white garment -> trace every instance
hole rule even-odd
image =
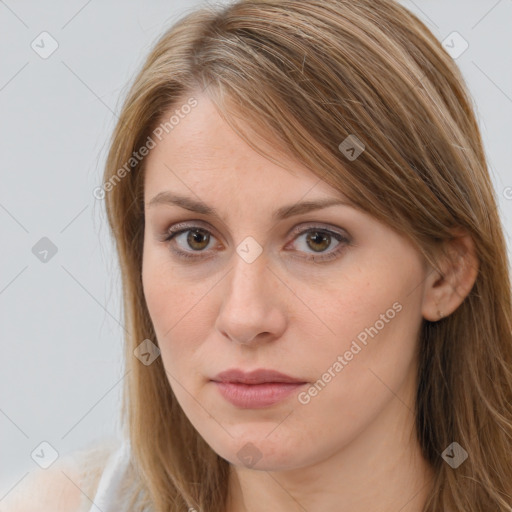
[[[108,459],[99,482],[93,503],[88,512],[125,512],[125,509],[120,508],[120,504],[122,499],[118,492],[122,480],[130,459],[130,447],[129,442],[125,440],[119,447]]]

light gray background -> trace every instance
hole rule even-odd
[[[98,439],[116,435],[123,375],[122,350],[123,333],[120,299],[120,278],[101,203],[91,193],[101,180],[108,139],[128,83],[159,35],[183,13],[202,1],[119,1],[80,0],[47,2],[0,0],[0,41],[2,56],[0,71],[0,138],[2,146],[0,202],[1,247],[0,256],[0,329],[1,355],[0,390],[0,501],[20,480],[38,467],[30,455],[42,441],[47,441],[63,456]],[[473,95],[509,245],[509,255],[512,249],[512,164],[510,119],[512,114],[512,0],[402,1],[404,5],[420,16],[440,41],[456,30],[470,45],[456,60]],[[51,56],[44,60],[30,46],[43,30],[49,32],[60,46]],[[44,264],[32,252],[32,248],[42,237],[49,237],[59,251]]]

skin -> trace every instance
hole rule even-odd
[[[416,388],[418,337],[423,319],[439,320],[438,310],[449,316],[472,288],[477,271],[471,239],[459,237],[453,248],[467,256],[445,264],[450,281],[431,269],[423,257],[408,240],[364,212],[349,205],[332,206],[275,222],[270,216],[277,208],[306,200],[345,197],[288,155],[285,169],[260,156],[233,132],[207,96],[195,93],[198,104],[148,154],[144,188],[146,222],[142,276],[145,296],[170,385],[187,417],[209,445],[232,465],[228,512],[294,511],[361,512],[371,511],[420,512],[434,474],[421,455],[414,431],[414,405]],[[297,391],[283,401],[264,409],[240,409],[225,400],[210,379],[227,368],[271,368],[308,382],[300,391],[308,390],[348,349],[360,333],[373,325],[397,302],[402,309],[364,346],[307,404],[300,403]],[[166,189],[204,202],[218,210],[221,219],[168,204],[148,205],[154,196]],[[210,232],[189,245],[186,232],[167,242],[162,241],[170,226],[186,222],[189,229],[197,226]],[[253,237],[264,251],[250,264],[235,250],[247,236]],[[349,235],[348,244],[327,236],[327,243],[314,237],[315,227]],[[236,454],[246,448],[251,442],[260,458],[254,466],[243,462]],[[343,248],[336,258],[321,262],[308,261],[307,256],[334,253],[339,247]],[[173,253],[171,247],[200,256],[194,260],[183,259]],[[296,226],[304,228],[302,235],[290,232]]]

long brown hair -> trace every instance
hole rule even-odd
[[[268,154],[256,145],[254,134],[288,152],[370,214],[408,237],[434,267],[436,250],[453,238],[453,229],[463,229],[474,239],[480,269],[473,289],[454,313],[438,322],[423,321],[420,341],[419,381],[416,405],[416,433],[424,455],[436,472],[424,512],[510,510],[512,491],[512,314],[510,274],[505,241],[472,102],[458,67],[423,22],[393,0],[249,0],[216,7],[206,6],[187,14],[164,33],[152,50],[129,90],[112,138],[104,175],[105,205],[122,272],[126,338],[126,364],[129,371],[124,391],[122,419],[134,453],[131,483],[134,510],[181,511],[193,507],[198,511],[225,512],[230,466],[207,445],[188,420],[174,397],[160,357],[147,367],[134,356],[134,350],[146,338],[158,345],[144,298],[141,277],[144,224],[143,183],[144,159],[133,155],[154,141],[161,123],[171,130],[170,112],[194,100],[194,90],[208,94],[230,125],[255,149],[275,162],[275,154]],[[453,442],[459,443],[470,456],[455,470],[440,455]],[[340,144],[350,135],[365,143],[365,150],[351,162],[340,150]],[[254,133],[248,134],[241,128],[250,125]]]

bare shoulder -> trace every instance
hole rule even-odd
[[[56,462],[47,469],[36,469],[30,472],[2,501],[2,511],[9,512],[31,512],[37,510],[43,512],[53,510],[57,512],[76,512],[80,510],[81,498],[79,473],[75,462],[62,460]]]
[[[37,468],[31,471],[1,502],[1,512],[85,512],[89,510],[92,504],[89,498],[93,498],[103,471],[110,456],[117,447],[111,443],[101,442],[90,446],[83,450],[73,452],[61,458],[46,469]]]

